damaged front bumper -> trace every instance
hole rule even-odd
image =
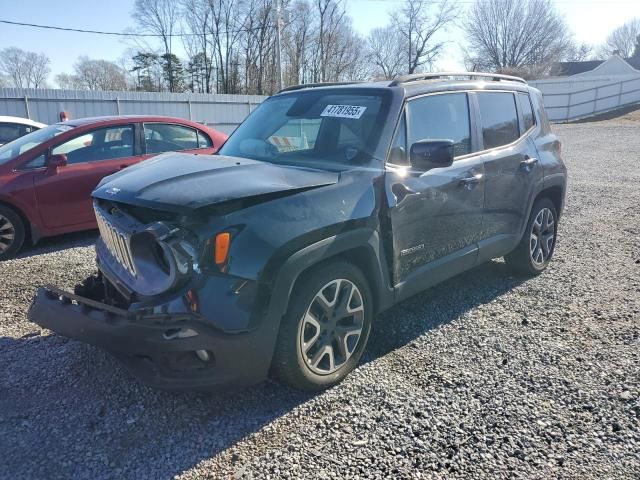
[[[159,388],[172,389],[207,389],[225,386],[244,386],[258,383],[267,376],[277,332],[269,321],[263,321],[250,330],[230,333],[217,328],[200,314],[193,312],[157,313],[160,309],[127,310],[48,286],[38,289],[28,313],[29,320],[58,334],[103,348],[123,363],[131,373],[143,383]]]

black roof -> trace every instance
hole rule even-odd
[[[571,76],[593,70],[604,62],[604,60],[590,60],[588,61],[560,62],[557,67],[553,72],[554,76]],[[640,70],[640,56],[623,59],[634,68]]]

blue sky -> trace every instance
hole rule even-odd
[[[134,26],[130,15],[134,0],[83,1],[79,0],[32,0],[26,1],[0,0],[0,19],[78,28],[114,31],[121,31]],[[133,45],[116,37],[36,29],[0,24],[0,49],[10,46],[17,46],[23,49],[46,53],[51,59],[52,75],[62,72],[70,72],[78,56],[85,55],[94,58],[116,60]],[[554,0],[556,7],[565,17],[577,40],[593,44],[600,44],[611,30],[631,18],[640,16],[640,0]],[[365,34],[372,28],[385,25],[390,11],[400,6],[402,0],[343,0],[358,32]],[[459,28],[451,27],[441,38],[451,42],[437,66],[442,69],[458,69],[462,67],[462,59],[456,44],[464,40]],[[469,7],[470,0],[458,0],[464,10]]]

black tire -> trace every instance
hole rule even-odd
[[[512,252],[505,256],[506,263],[516,273],[534,276],[544,272],[552,258],[556,246],[558,219],[556,208],[551,200],[547,198],[539,198],[534,204],[523,236],[519,244]],[[539,232],[538,221],[542,214],[542,228]],[[548,215],[552,216],[552,226],[547,225]],[[549,235],[552,235],[551,239],[549,242]],[[532,239],[534,235],[538,240]]]
[[[272,364],[272,375],[298,390],[311,391],[322,390],[338,383],[355,368],[365,349],[369,335],[374,314],[371,291],[365,277],[358,268],[348,262],[332,262],[315,268],[301,276],[296,283],[287,313],[282,321]],[[312,313],[311,318],[319,317],[317,324],[322,328],[315,337],[315,327],[308,322],[308,313]],[[311,362],[324,349],[328,349],[331,342],[331,353],[322,354],[321,361],[312,367]],[[329,299],[335,291],[334,308],[327,307],[328,304],[320,299]],[[350,329],[352,333],[342,336],[343,341],[337,344],[340,333]],[[361,327],[361,331],[358,338],[354,339],[354,331]],[[307,344],[303,341],[308,336],[312,337]],[[336,371],[330,371],[331,360]],[[319,371],[326,367],[327,373]],[[303,352],[303,348],[308,348],[307,353]],[[336,314],[325,313],[330,310]],[[358,310],[352,315],[351,310]],[[346,317],[339,318],[344,313]],[[337,364],[344,359],[340,366]],[[363,310],[359,310],[360,303]]]
[[[25,225],[21,218],[15,211],[8,207],[0,205],[0,261],[5,260],[12,257],[20,250],[24,243],[26,234]]]

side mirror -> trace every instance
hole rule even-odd
[[[49,156],[47,160],[47,167],[52,170],[56,170],[57,172],[58,167],[62,167],[66,166],[68,162],[66,154],[55,154]]]
[[[424,171],[434,168],[440,168],[452,165],[454,156],[454,142],[451,140],[421,140],[411,145],[410,152],[410,162],[413,167],[419,170]]]

